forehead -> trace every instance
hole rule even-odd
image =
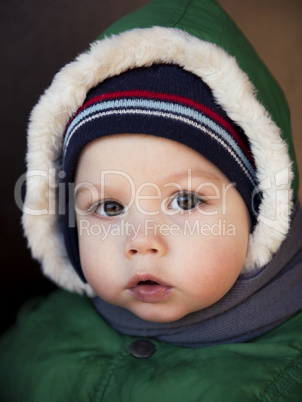
[[[133,176],[142,181],[171,180],[184,179],[191,175],[203,177],[207,180],[215,182],[228,181],[225,175],[212,163],[199,153],[183,144],[165,138],[141,134],[118,134],[100,138],[92,142],[85,147],[81,154],[77,165],[76,174],[76,181],[91,180],[95,180],[99,178],[100,172],[108,172],[118,171]]]

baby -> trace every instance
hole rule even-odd
[[[32,113],[29,134],[27,197],[23,223],[34,257],[40,260],[45,274],[63,288],[42,301],[31,301],[20,313],[18,326],[1,340],[0,400],[16,401],[85,400],[119,401],[274,400],[299,400],[302,389],[302,291],[302,214],[297,198],[296,164],[290,135],[286,103],[279,87],[229,18],[214,1],[159,1],[153,2],[110,29],[119,35],[97,41],[91,49],[61,71]],[[48,169],[48,178],[29,174],[34,169]]]
[[[255,214],[249,201],[250,213],[239,191],[246,197],[253,198],[247,192],[255,182],[253,162],[244,133],[232,123],[215,102],[208,87],[197,77],[173,65],[156,65],[146,68],[133,69],[107,81],[90,92],[88,98],[70,123],[65,137],[64,160],[65,182],[69,183],[74,176],[76,189],[77,224],[75,229],[69,220],[65,222],[65,239],[72,261],[80,261],[76,266],[82,278],[87,281],[98,296],[111,304],[125,308],[144,320],[155,322],[171,322],[212,305],[228,292],[240,274],[246,258],[251,218]],[[238,189],[218,166],[222,167],[231,179],[239,178]],[[200,152],[205,153],[213,162],[204,157]],[[77,252],[77,241],[79,245],[79,258]]]
[[[223,213],[222,191],[230,183],[224,174],[214,165],[195,151],[179,143],[153,136],[130,134],[102,138],[88,145],[81,155],[77,170],[76,183],[97,183],[101,172],[113,172],[106,176],[106,181],[99,191],[95,193],[96,199],[87,191],[81,192],[78,197],[79,210],[88,209],[93,212],[87,216],[77,215],[77,226],[79,230],[79,245],[81,265],[84,276],[97,295],[111,304],[126,308],[144,320],[158,322],[169,322],[178,320],[188,314],[205,308],[222,298],[233,285],[243,267],[247,249],[249,230],[248,210],[237,190],[233,187],[228,193],[226,202],[227,212]],[[222,220],[233,226],[234,234],[218,234],[216,227]],[[107,228],[114,224],[108,235],[101,242],[96,227],[99,223]],[[128,177],[120,176],[114,172],[123,172],[130,176],[133,182],[128,183]],[[123,235],[122,225],[132,229]],[[136,189],[135,198],[132,203],[132,185]],[[188,170],[190,168],[190,181],[188,186],[187,180]],[[197,228],[210,232],[201,234]],[[218,195],[212,193],[217,188]]]

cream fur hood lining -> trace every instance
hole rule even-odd
[[[216,45],[196,38],[178,29],[157,27],[142,29],[134,29],[93,43],[89,52],[79,55],[76,60],[66,65],[55,77],[51,85],[42,96],[32,112],[28,132],[27,177],[27,190],[23,215],[23,227],[34,258],[41,262],[44,274],[50,278],[60,286],[68,290],[93,296],[94,292],[89,285],[82,282],[68,260],[62,235],[59,231],[57,216],[55,212],[56,188],[56,162],[61,154],[65,126],[73,114],[84,101],[88,91],[106,78],[116,75],[131,68],[151,65],[155,63],[174,63],[201,77],[211,89],[217,101],[224,109],[232,120],[241,126],[249,139],[256,164],[259,189],[263,195],[256,226],[250,236],[248,250],[243,273],[250,272],[268,263],[287,235],[290,224],[290,217],[293,206],[291,184],[293,178],[292,163],[289,157],[287,144],[281,137],[280,130],[257,99],[255,90],[248,77],[239,67],[236,60]]]

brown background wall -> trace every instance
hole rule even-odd
[[[28,116],[30,111],[59,68],[74,58],[76,54],[86,49],[88,43],[92,41],[108,26],[119,17],[147,3],[147,0],[53,0],[49,1],[33,0],[0,0],[1,90],[1,118],[0,122],[1,136],[0,156],[1,164],[0,252],[1,264],[0,295],[0,330],[11,324],[14,320],[16,311],[25,300],[32,296],[46,294],[55,287],[40,274],[39,265],[31,259],[21,232],[20,221],[21,214],[14,202],[14,186],[18,178],[24,173],[25,135]],[[301,120],[302,90],[301,80],[302,64],[302,0],[219,0],[220,4],[227,10],[247,36],[283,87],[290,104],[293,122],[293,129],[301,172],[302,168],[301,158],[302,148]]]

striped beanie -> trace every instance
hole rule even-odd
[[[176,65],[166,64],[157,64],[150,67],[141,67],[132,69],[113,77],[107,79],[89,91],[83,104],[72,117],[67,126],[64,139],[63,152],[63,169],[65,173],[65,183],[73,182],[75,170],[80,153],[87,144],[94,140],[107,135],[129,133],[148,134],[173,140],[188,146],[204,156],[221,170],[236,187],[249,209],[252,221],[256,219],[257,204],[254,195],[257,184],[255,166],[248,140],[243,130],[230,119],[225,112],[216,102],[209,87],[198,77]],[[66,247],[70,258],[83,280],[83,275],[79,270],[79,261],[76,238],[72,239],[71,231],[76,229],[68,227],[67,218],[64,227],[64,232]]]

